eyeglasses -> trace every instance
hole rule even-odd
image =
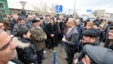
[[[0,48],[0,50],[3,50],[7,48],[12,41],[13,37],[12,37],[10,41],[6,44]]]

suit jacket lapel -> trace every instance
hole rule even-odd
[[[69,38],[73,32],[74,28],[74,26],[67,35],[67,38]]]

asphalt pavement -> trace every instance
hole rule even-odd
[[[58,46],[53,49],[55,50],[57,54],[56,53],[56,58],[57,64],[67,64],[67,61],[65,59],[66,57],[65,48],[63,47],[59,44]],[[44,53],[44,57],[47,58],[43,60],[43,64],[53,64],[53,50],[51,53],[48,48],[45,48],[46,53]]]

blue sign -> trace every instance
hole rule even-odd
[[[92,12],[92,9],[87,9],[86,12]]]
[[[63,10],[63,6],[61,5],[56,5],[56,11],[57,13],[61,13]]]

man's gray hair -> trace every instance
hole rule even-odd
[[[72,20],[72,24],[75,25],[75,19],[73,18],[68,18]]]

